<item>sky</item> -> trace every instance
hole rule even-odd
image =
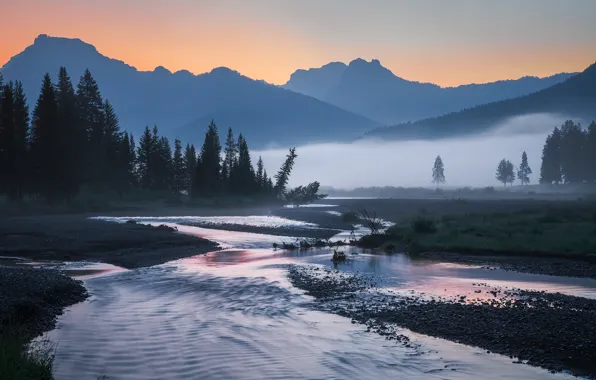
[[[2,15],[0,22],[0,66],[32,43],[38,34],[78,38],[95,45],[102,54],[119,59],[141,70],[151,70],[160,65],[174,71],[185,69],[197,74],[210,71],[213,67],[226,66],[247,76],[282,85],[296,69],[318,67],[333,61],[348,62],[356,58],[377,59],[401,78],[450,86],[517,78],[527,75],[546,76],[561,72],[581,71],[595,61],[596,34],[594,28],[595,0],[267,0],[0,0]]]

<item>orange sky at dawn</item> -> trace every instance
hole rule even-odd
[[[474,21],[467,25],[456,22],[450,24],[443,18],[432,20],[431,4],[426,0],[418,2],[370,0],[373,15],[362,18],[360,7],[365,6],[366,1],[321,0],[323,5],[314,1],[230,0],[175,0],[171,1],[149,0],[106,0],[102,1],[80,0],[0,0],[3,16],[0,25],[0,66],[32,43],[36,36],[43,33],[53,36],[75,37],[92,44],[104,55],[121,60],[141,70],[151,70],[160,65],[172,71],[186,69],[194,73],[203,73],[219,66],[227,66],[247,76],[277,84],[285,83],[293,71],[300,68],[318,67],[332,61],[348,62],[358,57],[368,59],[377,58],[397,75],[403,78],[447,86],[515,78],[527,75],[547,76],[555,73],[581,71],[596,60],[596,33],[587,33],[580,14],[588,10],[579,8],[573,12],[547,9],[535,26],[525,17],[511,17],[506,10],[487,12],[506,21],[487,24],[486,11],[466,0],[454,1],[460,9],[452,16]],[[565,17],[575,20],[578,35],[561,36],[561,24],[565,24]],[[427,4],[413,10],[405,4]],[[587,8],[591,6],[589,1],[576,0]],[[394,12],[392,17],[383,18],[388,12]],[[560,23],[554,24],[555,17],[561,17]],[[417,20],[415,24],[407,24],[410,19]]]

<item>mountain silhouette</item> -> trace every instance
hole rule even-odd
[[[229,127],[244,135],[252,147],[263,147],[270,144],[291,145],[311,142],[354,138],[380,125],[378,123],[309,96],[297,93],[260,81],[253,80],[225,67],[217,68],[208,73],[195,75],[187,71],[172,72],[160,66],[153,71],[140,71],[124,62],[101,55],[94,46],[77,39],[62,38],[39,35],[33,44],[14,57],[0,69],[6,80],[22,80],[30,106],[35,105],[43,76],[48,71],[55,81],[60,66],[66,67],[75,85],[85,69],[89,69],[98,83],[103,96],[109,99],[119,116],[121,127],[138,136],[146,126],[158,125],[162,134],[171,138],[178,137],[186,142],[201,143],[210,120],[214,118],[222,134]]]
[[[437,116],[491,102],[517,97],[538,91],[564,81],[574,74],[562,73],[546,78],[526,77],[515,80],[506,80],[484,84],[474,84],[455,87],[443,88],[434,84],[411,81],[400,78],[381,65],[380,61],[373,59],[371,63],[359,58],[346,65],[339,62],[329,64],[317,69],[297,70],[283,87],[303,94],[312,96],[342,108],[362,115],[386,125],[418,120]]]
[[[511,117],[542,113],[555,114],[566,118],[590,121],[596,118],[596,62],[582,72],[571,77],[563,82],[537,92],[516,98],[491,103],[434,118],[430,118],[411,123],[379,128],[368,133],[366,136],[387,139],[436,138],[448,137],[484,132],[499,122]]]

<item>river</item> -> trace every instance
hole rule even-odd
[[[293,240],[285,237],[183,226],[180,218],[164,218],[154,217],[139,221],[177,226],[180,232],[204,237],[220,243],[222,250],[146,268],[131,270],[96,264],[69,264],[64,267],[83,280],[91,295],[87,301],[68,308],[58,320],[57,328],[46,335],[56,345],[55,374],[56,380],[106,378],[111,380],[128,379],[387,379],[553,379],[572,378],[565,374],[552,374],[545,370],[527,365],[513,364],[510,358],[452,342],[403,331],[415,343],[408,346],[366,331],[366,326],[351,323],[350,319],[315,310],[311,304],[312,298],[292,286],[286,276],[288,264],[332,266],[330,249],[317,249],[291,252],[271,249],[273,243]],[[414,261],[402,254],[387,255],[349,248],[350,261],[337,266],[338,270],[370,274],[379,279],[382,290],[446,297],[464,294],[477,297],[490,296],[485,292],[478,293],[478,282],[493,286],[554,291],[596,299],[596,280],[537,275],[482,269],[478,267],[427,261]],[[234,220],[210,218],[210,222],[311,227],[317,226],[275,217],[238,217]],[[130,218],[103,218],[115,222],[123,222]]]

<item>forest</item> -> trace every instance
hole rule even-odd
[[[290,149],[285,161],[275,176],[268,174],[260,157],[254,167],[248,145],[241,133],[235,138],[232,128],[228,130],[223,148],[215,121],[210,123],[202,146],[198,152],[192,144],[185,145],[177,138],[172,146],[167,137],[160,136],[158,127],[146,127],[137,144],[133,135],[121,130],[118,117],[108,99],[103,99],[98,85],[88,69],[83,73],[75,89],[66,69],[62,67],[59,71],[57,83],[53,83],[49,73],[44,76],[38,98],[31,114],[21,81],[4,83],[0,73],[0,194],[6,195],[10,201],[19,202],[25,199],[41,199],[54,203],[67,202],[77,197],[83,189],[120,195],[140,189],[156,194],[188,195],[193,198],[240,196],[269,200],[281,200],[298,204],[320,199],[318,181],[292,189],[287,188],[290,175],[297,155],[294,147]]]

